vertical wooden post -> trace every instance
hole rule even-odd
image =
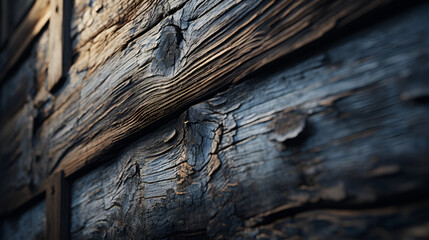
[[[9,22],[8,5],[8,1],[0,1],[0,29],[0,46],[1,48],[6,41],[8,37],[9,33]]]
[[[51,0],[51,14],[49,26],[49,52],[50,59],[48,73],[48,78],[47,89],[50,91],[59,83],[62,78],[66,77],[69,68],[71,63],[70,25],[71,9],[71,0]]]
[[[49,184],[46,190],[46,232],[47,240],[65,240],[69,239],[70,205],[70,191],[69,186],[64,176],[64,172],[62,171],[53,174],[50,178]]]

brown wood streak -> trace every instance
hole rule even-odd
[[[70,0],[52,0],[50,11],[51,11],[51,21],[49,29],[50,32],[49,37],[49,56],[51,60],[49,61],[48,76],[48,90],[52,90],[67,73],[68,72],[71,60],[70,39]]]
[[[327,33],[338,27],[337,23],[343,26],[367,12],[391,2],[388,0],[378,1],[318,1],[306,3],[299,1],[291,5],[289,1],[264,1],[258,10],[238,24],[229,27],[229,31],[208,32],[210,41],[204,44],[204,48],[197,49],[189,54],[201,56],[188,64],[177,72],[172,79],[164,79],[158,90],[154,92],[149,92],[153,86],[145,87],[144,82],[140,85],[120,96],[116,96],[115,104],[109,105],[95,106],[93,110],[102,107],[104,111],[96,111],[84,122],[80,122],[79,130],[69,144],[67,152],[61,162],[56,171],[64,170],[66,176],[70,176],[87,165],[99,160],[98,156],[128,136],[145,128],[166,116],[214,92],[220,88],[240,81],[244,76],[257,70],[269,63],[294,51],[320,38]],[[122,112],[119,108],[129,110],[122,119],[116,120],[114,116]],[[110,101],[107,96],[112,96],[113,92],[105,92],[106,101]],[[133,102],[128,98],[133,95]]]
[[[49,0],[36,0],[34,5],[13,34],[9,39],[2,55],[4,54],[7,60],[5,67],[1,69],[0,76],[0,83],[4,80],[8,72],[17,62],[25,50],[30,44],[35,36],[38,34],[48,21],[50,17],[49,4]]]
[[[61,171],[51,175],[49,185],[46,190],[46,222],[47,220],[46,229],[46,236],[48,240],[55,240],[60,239],[65,240],[69,238],[68,234],[69,230],[68,224],[69,220],[69,204],[70,200],[69,187],[64,177],[64,173]]]

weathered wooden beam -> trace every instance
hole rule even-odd
[[[46,191],[46,234],[47,240],[59,240],[57,239],[65,240],[69,239],[69,220],[70,216],[69,212],[70,196],[70,192],[67,180],[64,177],[64,172],[56,172],[50,177],[48,185]]]
[[[429,4],[425,4],[341,39],[334,40],[327,46],[318,46],[317,51],[294,58],[291,65],[283,63],[271,65],[267,72],[257,75],[189,108],[181,114],[131,143],[112,161],[78,178],[72,186],[72,239],[139,239],[307,239],[311,238],[332,239],[427,239],[429,235],[429,193],[427,189],[429,181],[428,149],[429,145],[429,95],[427,78],[429,58],[429,26],[421,23],[429,22]]]
[[[160,14],[152,24],[139,29],[141,23],[132,21],[118,29],[114,28],[100,32],[90,48],[98,51],[79,52],[80,56],[75,65],[82,63],[81,57],[87,59],[97,59],[97,63],[85,62],[88,74],[83,81],[76,72],[77,67],[72,65],[71,85],[57,97],[52,115],[43,123],[33,140],[40,142],[42,155],[39,160],[48,167],[46,176],[53,171],[63,171],[66,177],[74,174],[97,162],[107,160],[101,157],[115,147],[121,147],[128,137],[187,106],[223,88],[239,81],[249,74],[282,57],[286,57],[295,51],[347,25],[363,15],[387,4],[391,0],[363,1],[308,1],[269,1],[239,2],[219,1],[204,3],[203,10],[195,9],[199,2],[187,2],[170,11]],[[143,11],[142,15],[149,14],[141,18],[153,17],[153,11]],[[101,59],[84,56],[90,52]],[[134,28],[138,34],[129,35]]]
[[[0,33],[0,50],[5,42],[6,42],[9,29],[9,22],[7,8],[8,10],[8,1],[1,1],[0,4],[0,28],[1,26]]]
[[[346,25],[378,7],[386,5],[391,0],[365,1],[338,1],[291,2],[287,1],[256,1],[251,5],[245,2],[223,6],[213,2],[213,8],[210,13],[201,12],[202,17],[196,17],[194,13],[182,14],[179,10],[170,19],[179,19],[177,23],[168,19],[157,26],[160,31],[148,31],[147,41],[158,41],[155,48],[147,42],[144,48],[133,48],[126,54],[117,54],[90,76],[81,87],[71,94],[79,94],[80,107],[74,113],[72,109],[58,109],[54,117],[61,120],[63,116],[78,115],[61,124],[61,129],[71,123],[68,133],[60,138],[61,143],[52,147],[50,154],[55,157],[56,171],[64,170],[66,177],[99,159],[95,158],[131,135],[145,128],[184,107],[222,88],[241,80],[247,75],[280,58],[284,57],[331,32]],[[126,47],[143,40],[135,37],[125,43],[121,41],[120,50]],[[189,35],[185,35],[182,29],[187,25]],[[79,118],[79,126],[74,129],[76,118]],[[224,11],[228,6],[229,12]],[[183,8],[190,7],[185,4]]]
[[[5,78],[11,68],[16,64],[18,60],[30,44],[35,36],[36,36],[45,25],[48,21],[50,17],[49,4],[49,0],[36,0],[34,5],[15,31],[9,39],[6,46],[1,54],[2,58],[6,60],[0,67],[0,83],[5,80]]]
[[[70,32],[71,0],[50,0],[52,1],[50,9],[51,15],[50,23],[49,28],[50,33],[49,36],[49,59],[50,57],[48,72],[48,76],[47,89],[51,91],[60,81],[61,79],[65,77],[69,69],[71,61]]]

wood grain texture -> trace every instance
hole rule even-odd
[[[429,237],[428,224],[428,183],[429,116],[428,93],[417,91],[427,85],[429,30],[427,26],[429,5],[425,4],[414,10],[351,36],[309,56],[300,58],[292,65],[279,63],[271,68],[269,74],[258,75],[192,107],[128,146],[114,161],[104,165],[75,181],[72,187],[72,214],[71,233],[73,239],[117,239],[121,238],[166,239],[402,239],[424,239]]]
[[[55,109],[50,118],[42,124],[39,138],[48,154],[42,157],[43,161],[48,163],[52,171],[64,170],[67,177],[87,165],[103,159],[101,156],[130,136],[197,100],[239,80],[270,62],[320,38],[325,34],[388,2],[384,1],[324,1],[310,2],[272,1],[212,2],[188,1],[160,15],[151,11],[140,11],[140,16],[132,15],[136,20],[113,26],[98,34],[87,51],[79,52],[75,62],[70,71],[70,78],[57,100]],[[140,20],[149,18],[157,21],[140,29]],[[160,62],[160,56],[169,56]],[[79,70],[81,64],[86,67]]]
[[[0,83],[2,83],[13,66],[14,66],[33,40],[39,33],[48,21],[50,16],[49,7],[49,0],[37,0],[31,8],[31,9],[10,37],[8,37],[8,41],[5,47],[1,52],[0,73]]]

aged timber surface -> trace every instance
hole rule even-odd
[[[200,239],[205,238],[220,239],[425,239],[429,238],[429,196],[427,192],[429,181],[429,102],[428,80],[429,40],[428,15],[429,3],[337,42],[313,55],[299,59],[293,66],[278,64],[276,72],[256,76],[188,109],[176,118],[145,135],[125,149],[114,161],[95,170],[76,180],[72,187],[72,239]]]
[[[64,170],[67,177],[91,164],[109,160],[104,156],[110,156],[150,125],[236,82],[280,57],[287,57],[296,50],[332,33],[340,33],[344,27],[368,13],[391,4],[391,0],[361,1],[265,1],[260,0],[248,1],[163,0],[157,1],[106,1],[76,0],[74,4],[71,27],[73,62],[66,78],[53,86],[46,78],[50,61],[42,49],[37,50],[36,68],[34,73],[38,82],[26,99],[27,110],[21,109],[19,118],[26,123],[15,124],[10,119],[11,115],[7,113],[7,125],[2,126],[0,134],[8,135],[7,139],[12,142],[22,142],[14,145],[2,144],[0,155],[13,159],[20,158],[22,152],[30,153],[24,165],[6,164],[2,168],[4,178],[14,182],[12,186],[6,184],[1,188],[10,193],[0,202],[0,206],[8,206],[24,193],[35,192],[47,177],[55,171]],[[24,138],[9,133],[21,131],[22,125],[31,132]],[[2,85],[14,84],[15,71]],[[49,25],[41,35],[43,40],[50,31]],[[25,176],[25,181],[15,181],[15,176]],[[26,175],[20,173],[22,166],[26,167]],[[20,96],[15,91],[11,96]],[[14,101],[6,98],[7,104]]]
[[[304,46],[331,31],[346,24],[365,13],[391,1],[203,1],[199,1],[159,1],[124,2],[118,3],[107,1],[105,5],[96,4],[89,10],[76,9],[72,19],[74,59],[68,78],[55,94],[55,102],[53,112],[35,131],[34,141],[41,149],[40,161],[48,166],[49,172],[41,171],[36,179],[41,179],[49,173],[63,169],[68,176],[94,160],[103,160],[100,156],[125,139],[164,117],[217,90],[241,79],[246,75],[274,60]],[[102,19],[112,19],[103,23]]]

